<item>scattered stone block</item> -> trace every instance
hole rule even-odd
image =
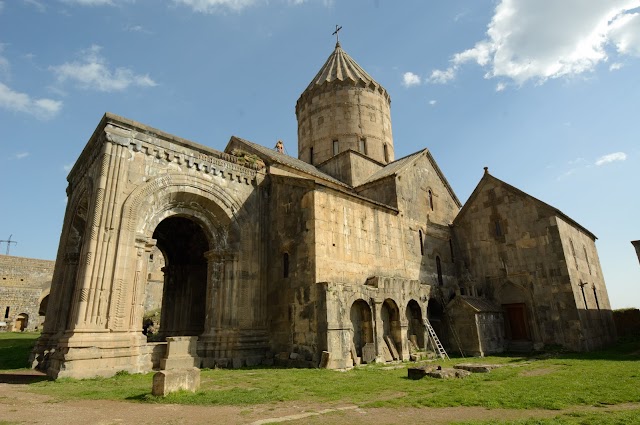
[[[365,344],[362,350],[363,355],[362,356],[362,361],[365,363],[372,363],[374,362],[376,358],[375,345],[372,343],[369,343]]]
[[[300,357],[298,353],[296,353],[292,352],[289,357],[292,360],[296,360],[300,358],[298,357]]]
[[[175,337],[166,337],[167,345],[166,352],[164,358],[160,360],[160,368],[164,370],[181,369],[196,367],[199,365],[199,358],[196,353],[198,336],[175,336]]]
[[[327,368],[331,357],[330,352],[326,351],[323,351],[322,354],[319,366],[321,368]]]
[[[170,393],[182,390],[194,392],[198,390],[200,386],[200,369],[194,367],[186,369],[166,370],[157,372],[153,378],[152,394],[156,396],[165,396]]]
[[[393,361],[393,358],[388,347],[385,345],[382,347],[383,357],[386,362],[390,362]]]
[[[393,360],[398,360],[400,357],[397,349],[394,342],[388,334],[386,337],[385,335],[385,340],[392,356]]]
[[[500,367],[500,365],[480,364],[474,364],[468,363],[470,364],[459,364],[454,366],[454,368],[468,371],[474,373],[487,373],[496,368]]]
[[[427,373],[431,371],[436,367],[434,366],[420,366],[418,367],[408,368],[408,378],[414,380],[422,379],[425,376],[427,376]]]
[[[443,368],[441,369],[435,369],[427,372],[426,374],[431,377],[440,379],[463,378],[471,375],[471,372],[465,370],[450,368]]]

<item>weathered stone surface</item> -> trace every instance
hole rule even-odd
[[[200,386],[200,369],[196,368],[189,368],[187,369],[182,369],[166,370],[160,371],[154,374],[153,381],[152,394],[156,396],[165,396],[170,393],[182,390],[196,392]]]
[[[471,372],[464,370],[449,368],[443,368],[441,369],[436,369],[426,372],[427,376],[434,378],[442,379],[463,378],[471,375]]]
[[[48,303],[48,298],[55,262],[51,261],[4,255],[0,255],[0,304],[0,315],[0,331],[26,331],[41,330]]]
[[[196,350],[198,337],[167,337],[167,348],[164,357],[160,362],[160,368],[164,370],[179,369],[185,369],[199,366],[199,358],[196,353]]]
[[[468,371],[474,373],[487,373],[494,369],[504,366],[503,365],[491,364],[482,364],[466,363],[464,364],[458,364],[454,366],[455,369],[459,369]]]
[[[418,366],[420,367],[416,367],[408,368],[408,378],[414,380],[422,379],[423,377],[427,376],[427,373],[435,369],[435,366]]]
[[[391,338],[388,334],[385,338],[385,341],[387,345],[394,360],[398,360],[400,357],[396,348],[395,344]]]
[[[368,343],[363,346],[362,351],[363,353],[362,357],[362,361],[365,363],[372,363],[374,362],[376,358],[375,345],[372,343]]]

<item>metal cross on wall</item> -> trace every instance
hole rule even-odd
[[[339,43],[339,32],[342,28],[342,26],[336,25],[336,27],[335,31],[331,34],[336,36],[336,41],[338,45]]]

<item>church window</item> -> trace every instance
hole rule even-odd
[[[583,299],[584,304],[585,306],[585,310],[587,310],[588,309],[584,287],[587,284],[582,282],[578,285],[580,286]]]
[[[593,285],[593,289],[594,297],[597,309],[600,310],[599,301],[598,302],[597,291],[595,285]]]
[[[454,249],[453,246],[452,239],[449,239],[449,243],[451,258],[451,262],[454,263],[455,261]]]
[[[366,155],[367,154],[366,143],[366,138],[361,138],[359,141],[359,152],[360,152]]]
[[[591,269],[589,260],[586,248],[583,244],[583,249],[585,257],[586,262],[588,267],[589,274],[591,274]]]
[[[574,247],[573,241],[570,238],[570,246],[573,258],[575,263],[576,269],[579,269],[578,262],[577,263],[577,258]]]
[[[313,147],[310,147],[310,164],[313,164]]]
[[[389,157],[387,144],[383,144],[383,147],[384,161],[388,163],[389,161]]]
[[[285,252],[283,255],[283,276],[284,278],[288,278],[289,276],[289,254]]]
[[[496,236],[500,237],[501,236],[503,235],[502,229],[501,225],[500,220],[496,220],[495,223],[495,230]]]
[[[420,249],[421,255],[424,255],[423,235],[421,230],[419,230],[419,237]]]
[[[434,209],[433,196],[433,194],[431,190],[428,190],[428,200],[431,211],[435,210]]]
[[[437,275],[438,283],[441,287],[443,284],[443,277],[442,272],[441,261],[439,256],[436,256],[436,263]]]
[[[10,307],[8,306],[7,305],[5,312],[4,318],[7,319],[9,316],[10,311]]]
[[[333,155],[337,155],[339,152],[339,144],[338,140],[333,140],[332,145],[333,143]]]

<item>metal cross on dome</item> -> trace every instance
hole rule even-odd
[[[336,25],[336,27],[335,31],[331,34],[336,36],[336,41],[338,45],[339,43],[339,32],[342,28],[342,26]]]

